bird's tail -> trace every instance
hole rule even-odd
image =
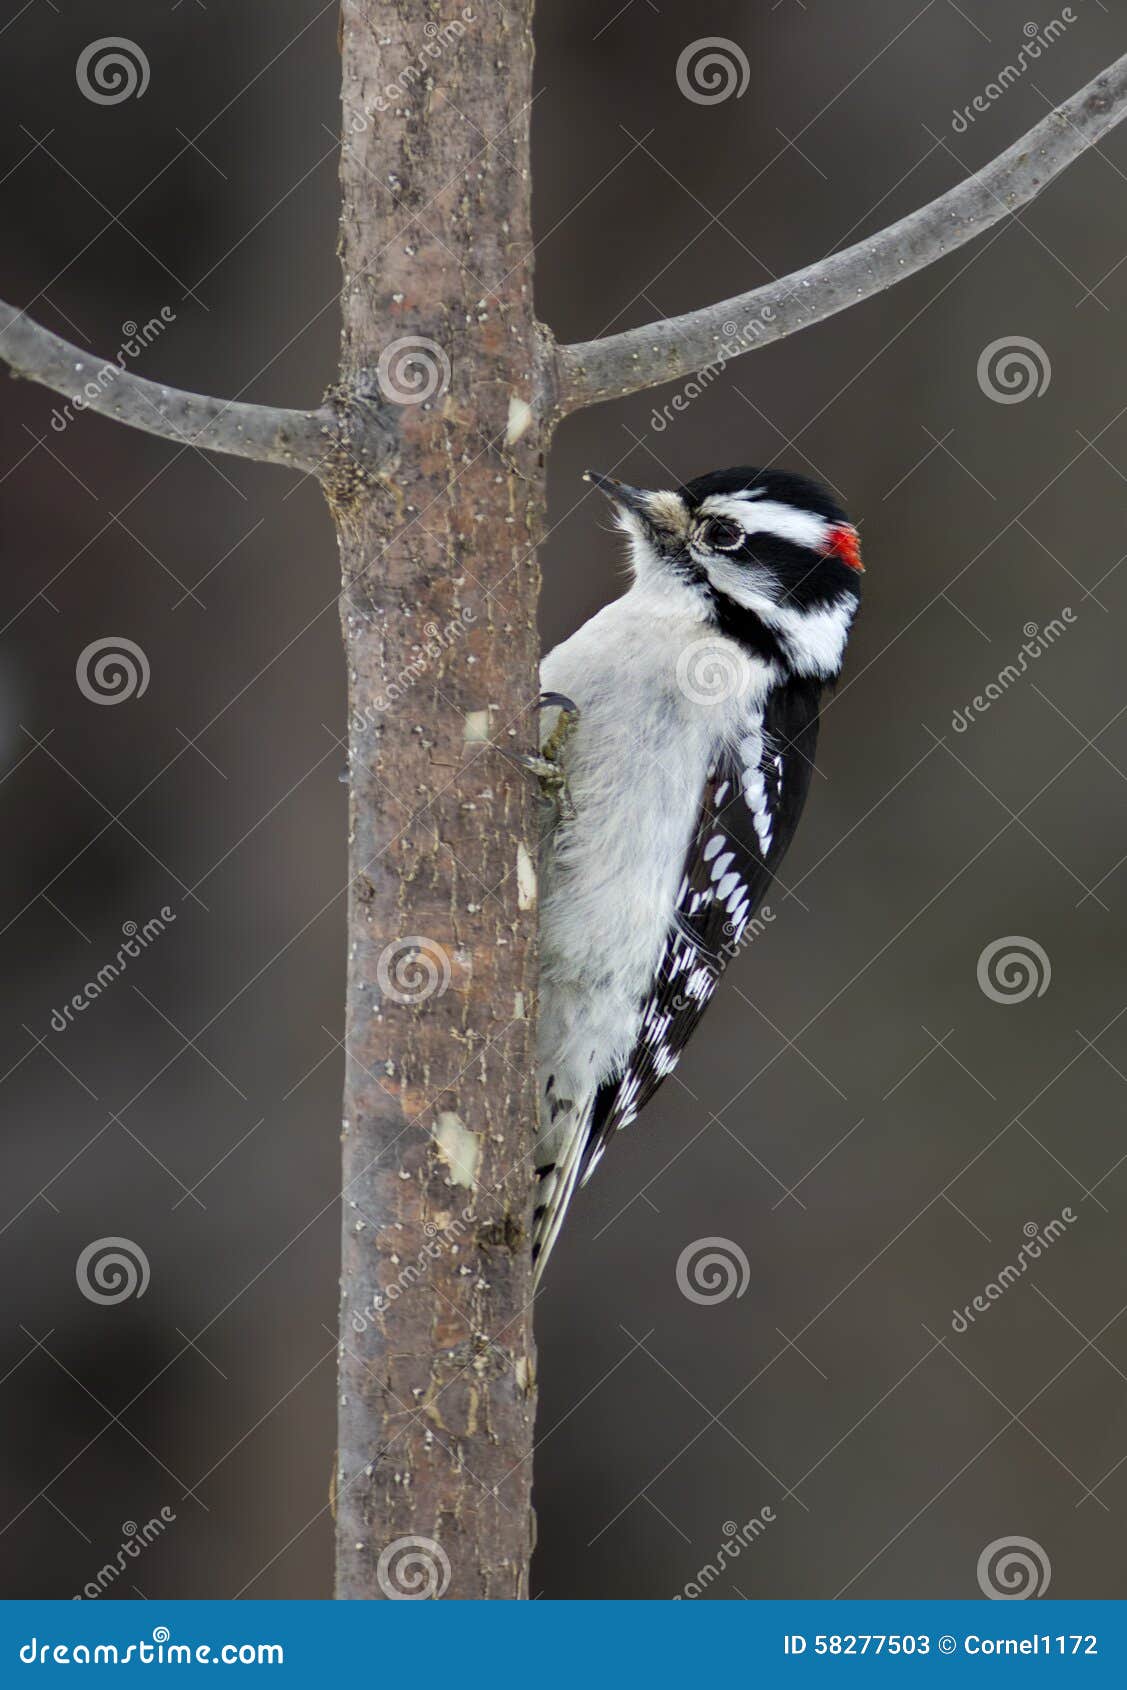
[[[569,1103],[556,1117],[542,1139],[548,1159],[538,1165],[537,1174],[540,1184],[532,1231],[533,1289],[537,1287],[560,1231],[569,1204],[579,1179],[594,1099],[593,1095],[580,1102]]]

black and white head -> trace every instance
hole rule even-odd
[[[614,501],[618,526],[628,535],[635,580],[671,608],[690,603],[703,619],[793,675],[828,681],[840,674],[848,631],[859,604],[862,565],[857,531],[835,499],[817,483],[797,474],[743,467],[707,474],[673,490],[646,491],[589,471],[586,477]]]

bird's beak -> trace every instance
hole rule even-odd
[[[654,549],[662,557],[671,558],[682,555],[689,528],[689,511],[682,497],[676,492],[638,489],[598,472],[587,470],[583,478],[597,487],[623,511],[636,518]],[[619,524],[629,530],[631,525],[624,518]]]
[[[649,503],[652,495],[644,490],[634,488],[612,477],[593,470],[584,471],[583,479],[596,487],[614,502],[644,518],[649,517]]]

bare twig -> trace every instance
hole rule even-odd
[[[251,459],[279,463],[312,474],[323,475],[340,428],[333,410],[298,411],[221,400],[153,383],[83,351],[38,324],[11,305],[0,301],[0,360],[16,375],[39,383],[66,397],[72,404],[171,441]]]
[[[598,340],[559,348],[557,404],[561,413],[680,378],[782,338],[883,291],[968,242],[1033,199],[1074,160],[1127,116],[1127,58],[1125,54],[991,163],[947,193],[874,236],[777,281],[700,309]]]

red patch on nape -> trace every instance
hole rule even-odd
[[[838,524],[831,529],[826,546],[826,554],[835,556],[852,568],[860,572],[864,572],[857,530],[851,524]]]

